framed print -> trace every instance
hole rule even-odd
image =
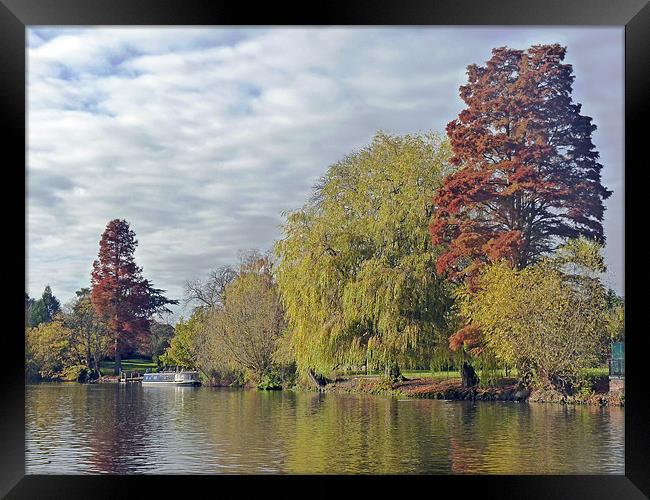
[[[228,3],[1,0],[2,108],[13,202],[6,219],[25,229],[24,245],[7,244],[10,271],[24,257],[24,315],[6,334],[1,492],[9,498],[112,497],[167,494],[169,486],[247,487],[309,489],[326,480],[346,492],[349,484],[412,486],[434,493],[442,486],[463,494],[513,498],[647,498],[650,493],[643,335],[638,327],[638,294],[628,292],[640,278],[640,245],[626,240],[641,212],[639,170],[648,104],[650,8],[645,0],[549,2],[334,2],[308,12],[286,6],[240,7]]]

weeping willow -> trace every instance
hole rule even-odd
[[[408,364],[430,358],[438,345],[446,347],[446,338],[451,312],[451,291],[448,284],[434,272],[438,249],[432,246],[428,231],[433,195],[452,168],[448,162],[450,150],[447,142],[436,134],[395,136],[378,133],[370,145],[350,155],[330,167],[314,189],[311,199],[299,210],[286,214],[282,239],[274,245],[278,258],[277,281],[288,320],[287,339],[299,367],[324,373],[338,367],[361,365],[384,366],[391,363]]]

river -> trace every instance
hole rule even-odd
[[[26,474],[128,474],[143,473],[184,474],[254,473],[473,474],[624,474],[624,409],[527,403],[420,400],[402,400],[388,397],[298,392],[264,392],[253,390],[180,387],[143,387],[139,384],[101,384],[51,383],[26,386]]]

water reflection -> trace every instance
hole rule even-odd
[[[527,474],[624,473],[624,409],[617,408],[580,407],[493,402],[454,402],[384,398],[368,396],[283,392],[269,392],[183,387],[143,387],[138,384],[118,385],[44,384],[27,386],[27,437],[26,468],[28,474],[141,473],[298,473],[449,474]]]

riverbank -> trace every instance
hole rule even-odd
[[[462,387],[460,378],[435,379],[428,377],[420,377],[392,383],[377,377],[358,376],[344,379],[339,379],[322,387],[322,392],[385,395],[406,398],[441,399],[446,400],[505,401],[513,401],[537,403],[581,404],[605,406],[624,406],[624,393],[610,393],[600,379],[590,391],[586,391],[572,396],[568,396],[552,390],[533,390],[532,392],[519,388],[515,378],[502,378],[492,386],[466,388]]]

